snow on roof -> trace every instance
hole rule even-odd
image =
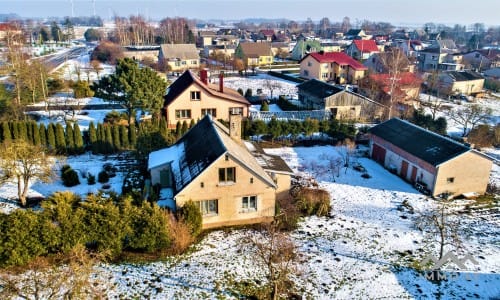
[[[178,159],[184,155],[184,146],[183,142],[178,144],[175,144],[170,147],[156,151],[150,153],[148,161],[148,170],[173,161]]]

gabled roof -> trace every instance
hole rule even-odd
[[[250,106],[251,105],[245,97],[241,96],[236,90],[225,87],[222,93],[219,90],[219,86],[214,84],[205,84],[198,78],[189,70],[187,70],[177,79],[168,87],[168,92],[165,96],[164,106],[167,106],[175,100],[181,94],[188,88],[193,84],[197,84],[199,86],[214,97],[219,98],[223,100],[231,101]]]
[[[454,41],[450,39],[438,39],[437,41],[436,39],[437,46],[442,49],[449,49],[453,50],[457,49],[457,47]]]
[[[265,36],[273,36],[275,32],[273,31],[275,30],[269,29],[264,29],[260,30],[260,32],[261,33]]]
[[[419,86],[422,82],[422,80],[413,73],[409,72],[403,72],[398,75],[396,79],[397,81],[398,86],[404,87],[413,86]],[[394,75],[386,73],[381,73],[379,74],[371,74],[370,77],[372,79],[379,83],[383,86],[389,86]]]
[[[486,58],[492,60],[496,60],[500,59],[500,50],[496,49],[478,49],[480,50],[475,50],[468,53],[478,53],[485,57]]]
[[[165,149],[152,152],[149,156],[148,165],[149,170],[153,168],[167,164],[170,164],[174,182],[174,196],[180,192],[211,165],[223,155],[228,154],[242,166],[273,188],[277,186],[248,150],[241,144],[232,139],[227,128],[207,115],[194,126],[173,145]]]
[[[357,49],[364,53],[379,52],[379,50],[374,40],[354,40],[353,42]]]
[[[335,86],[316,79],[312,79],[305,82],[298,84],[297,87],[300,91],[304,91],[310,94],[314,95],[319,98],[326,98],[333,95],[343,91],[344,90]]]
[[[244,43],[240,43],[239,45],[244,55],[247,57],[253,58],[257,58],[261,56],[268,56],[272,55],[271,48],[271,44],[268,42],[260,42],[254,43],[250,42],[246,42]]]
[[[199,54],[195,44],[161,44],[160,49],[160,53],[161,51],[166,59],[182,59],[180,60],[189,59],[199,59]]]
[[[249,150],[256,159],[260,166],[265,170],[269,172],[273,172],[278,173],[293,175],[293,170],[291,170],[289,166],[284,162],[282,158],[276,155],[267,154],[257,143],[253,142],[245,141],[244,143],[246,148]]]
[[[484,78],[481,74],[471,71],[468,70],[464,71],[449,71],[442,74],[450,76],[454,81],[466,81],[484,79]]]
[[[334,62],[340,65],[348,65],[356,70],[368,70],[365,66],[346,54],[342,52],[314,52],[316,53],[311,53],[304,57],[301,61],[305,59],[307,56],[311,56],[317,61],[321,63],[330,63]]]
[[[350,29],[350,31],[349,29],[345,35],[348,36],[357,36],[363,31],[360,29]]]
[[[470,148],[452,140],[405,121],[398,118],[393,118],[375,126],[369,130],[371,134],[379,137],[420,159],[427,162],[433,166],[437,166],[455,157],[471,150]]]

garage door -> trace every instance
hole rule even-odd
[[[387,150],[376,144],[373,144],[372,157],[374,160],[383,165],[384,165],[385,161],[386,151]]]

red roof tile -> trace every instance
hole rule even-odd
[[[310,53],[309,55],[319,62],[321,63],[325,63],[325,62],[329,63],[334,62],[340,65],[348,65],[354,69],[357,70],[366,70],[367,68],[363,65],[351,57],[346,54],[342,52],[316,52],[314,53]]]
[[[364,53],[379,52],[379,50],[374,40],[354,40],[354,43],[357,48],[358,49],[362,52]]]
[[[398,85],[402,87],[415,86],[419,86],[422,82],[422,80],[413,73],[409,72],[406,72],[399,74],[397,78],[398,80]],[[371,73],[370,78],[378,82],[384,86],[389,86],[392,75],[385,73],[383,74],[372,74]]]

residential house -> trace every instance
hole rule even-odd
[[[423,72],[427,72],[437,70],[459,70],[463,69],[463,65],[461,64],[459,56],[452,56],[459,52],[455,44],[452,40],[445,39],[443,40],[439,40],[433,41],[432,45],[422,50],[418,53],[418,57],[419,70]]]
[[[453,94],[476,95],[483,92],[484,83],[485,79],[482,75],[476,72],[465,70],[467,71],[458,71],[440,72],[438,76],[438,85],[440,93],[449,95]]]
[[[345,39],[354,40],[368,40],[372,38],[372,36],[367,34],[366,33],[364,30],[360,29],[350,29],[344,35]]]
[[[274,30],[270,29],[262,29],[261,31],[260,29],[258,36],[259,34],[260,40],[271,42],[275,40],[275,34]]]
[[[342,52],[314,52],[316,53],[311,53],[304,57],[300,62],[300,73],[301,77],[309,79],[316,79],[327,82],[334,82],[340,84],[351,83],[355,83],[360,79],[364,77],[367,68],[360,63],[349,56]]]
[[[500,67],[500,50],[496,49],[483,49],[479,50],[476,50],[463,54],[463,59],[465,64],[469,66],[473,69],[480,72],[486,70],[493,68],[496,68]]]
[[[190,70],[187,70],[176,80],[168,87],[163,109],[163,114],[166,118],[169,128],[175,128],[177,122],[187,121],[188,125],[191,120],[199,120],[205,115],[209,114],[215,118],[225,120],[229,120],[229,116],[235,114],[247,116],[251,104],[235,90],[224,87],[222,72],[219,76],[219,80],[218,84],[214,84],[208,83],[208,75],[207,70],[200,70],[200,78],[196,77]]]
[[[404,179],[425,188],[432,196],[437,197],[441,195],[450,196],[458,196],[462,194],[483,194],[486,190],[492,165],[492,161],[484,155],[464,145],[398,118],[394,118],[370,128],[370,154],[373,159]]]
[[[398,72],[414,72],[415,66],[407,57],[404,53],[402,49],[398,48],[394,48],[389,51],[379,53],[375,53],[371,55],[368,59],[363,62],[363,65],[367,67],[371,72],[376,73],[388,73],[390,68],[397,66],[399,68]]]
[[[422,41],[417,40],[403,39],[399,39],[397,40],[393,40],[392,45],[393,46],[401,49],[405,53],[407,57],[412,58],[416,58],[421,50],[423,50],[423,46],[421,42]]]
[[[198,31],[197,44],[196,42],[197,47],[203,48],[206,46],[208,46],[213,45],[213,41],[217,36],[216,32],[212,31],[208,31],[207,30],[203,31]]]
[[[160,46],[125,46],[123,52],[124,56],[130,58],[134,60],[139,61],[147,60],[155,62],[158,58],[158,57]]]
[[[304,58],[307,54],[321,51],[321,43],[319,40],[313,39],[303,40],[305,39],[301,39],[296,42],[296,43],[291,52],[291,59],[299,61]]]
[[[166,65],[167,69],[172,72],[180,72],[191,69],[198,69],[200,66],[200,60],[199,53],[195,45],[196,44],[162,44],[159,51],[158,58],[158,63]]]
[[[289,43],[283,42],[272,42],[271,44],[271,48],[274,56],[276,57],[285,58],[289,56],[290,54],[289,47]]]
[[[215,58],[220,61],[222,57],[223,58],[228,62],[234,57],[236,46],[232,45],[213,45],[209,46],[205,46],[203,52],[204,57],[211,58]]]
[[[302,108],[313,110],[325,110],[332,113],[332,117],[338,119],[364,121],[372,121],[381,119],[386,108],[381,104],[361,95],[343,88],[332,85],[316,79],[312,79],[297,86],[299,99]]]
[[[398,100],[399,102],[413,105],[418,107],[420,90],[423,80],[411,72],[401,72],[396,76],[388,73],[370,74],[369,78],[374,82],[381,92],[385,93],[388,97],[392,93]]]
[[[355,40],[346,48],[345,53],[357,60],[365,60],[369,58],[372,54],[376,53],[381,52],[376,43],[374,40]]]
[[[245,65],[253,69],[256,67],[269,65],[273,63],[273,54],[270,42],[261,42],[257,43],[249,42],[241,42],[238,46],[235,51],[235,57],[242,59],[244,61]]]
[[[229,129],[208,115],[202,119],[173,145],[167,148],[153,152],[149,155],[148,166],[152,185],[160,185],[161,189],[158,204],[175,210],[181,207],[188,201],[192,201],[199,207],[202,214],[202,225],[203,229],[217,227],[258,223],[272,220],[275,214],[277,200],[288,195],[290,187],[292,171],[279,157],[266,154],[262,151],[258,151],[255,145],[241,140],[241,116],[231,116]]]

